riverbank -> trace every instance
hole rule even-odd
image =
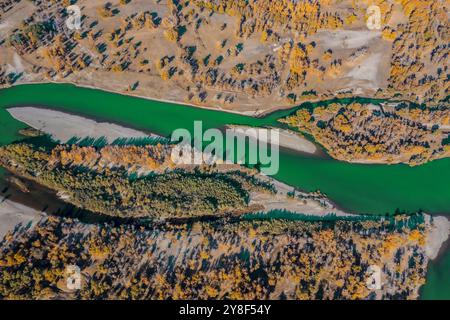
[[[215,107],[200,104],[190,103],[174,99],[165,99],[152,96],[141,95],[131,92],[127,92],[71,81],[52,81],[48,79],[41,79],[38,81],[28,81],[24,83],[18,82],[8,86],[0,86],[0,90],[19,86],[48,84],[61,85],[71,85],[76,87],[102,91],[126,97],[136,98],[145,100],[177,105],[184,106],[191,108],[204,110],[215,111],[255,118],[265,118],[281,112],[286,112],[295,111],[300,105],[305,104],[327,103],[340,100],[363,100],[386,101],[389,97],[373,97],[356,95],[350,96],[347,94],[326,95],[322,97],[303,99],[293,104],[293,103],[278,104],[263,110],[259,109],[252,111],[242,111],[229,109],[225,109],[219,106]],[[413,102],[405,99],[389,99],[388,101],[392,103],[410,103]]]
[[[46,215],[39,211],[16,202],[11,201],[0,195],[0,241],[8,232],[13,230],[19,224],[25,226],[29,224],[33,225]]]
[[[278,130],[279,136],[278,147],[282,147],[291,150],[305,153],[314,155],[318,153],[318,148],[315,144],[304,137],[298,133],[289,130],[269,127],[267,130]],[[227,125],[225,128],[238,136],[245,137],[251,136],[252,129],[260,129],[255,127],[232,125]],[[263,135],[256,138],[264,143],[272,143],[272,141],[267,141]]]
[[[207,110],[224,112],[238,115],[254,117],[262,117],[275,111],[285,110],[295,108],[295,105],[290,104],[282,105],[265,110],[245,111],[241,111],[229,109],[225,109],[219,106],[217,107],[212,107],[200,104],[188,103],[184,101],[173,99],[165,99],[154,96],[146,96],[130,92],[126,92],[109,88],[100,87],[93,85],[71,81],[50,81],[47,79],[41,79],[38,81],[28,81],[24,83],[18,82],[10,86],[0,86],[0,90],[18,86],[38,84],[61,84],[72,85],[77,87],[103,91],[124,96],[142,99],[164,103],[181,105],[187,107]]]
[[[278,210],[281,211],[285,210],[295,214],[307,216],[324,217],[332,215],[339,217],[357,217],[359,214],[352,214],[344,211],[337,207],[330,199],[319,193],[306,193],[297,190],[293,187],[269,177],[259,174],[257,178],[272,184],[275,188],[277,192],[276,194],[260,193],[254,192],[250,194],[250,201],[249,205],[260,205],[265,209],[259,213],[265,213]]]
[[[425,284],[420,289],[420,299],[425,300],[446,300],[450,299],[450,278],[449,274],[450,266],[450,239],[449,235],[450,225],[450,221],[445,217],[433,217],[435,227],[431,234],[427,239],[427,244],[428,252],[431,253],[431,260],[428,264],[426,279]]]
[[[433,222],[430,222],[431,218],[430,216],[427,216],[428,220],[427,223],[431,224],[431,229],[426,241],[425,251],[428,257],[432,260],[436,259],[438,256],[442,247],[446,242],[449,238],[450,232],[450,220],[445,217],[441,216],[436,216],[432,218]]]
[[[50,135],[54,139],[59,141],[65,143],[71,140],[75,137],[81,139],[86,138],[101,139],[103,138],[110,143],[118,139],[145,138],[162,138],[154,134],[149,135],[143,132],[111,123],[102,122],[98,122],[94,120],[58,111],[30,106],[31,107],[18,107],[7,109],[13,118],[26,124],[33,128]]]

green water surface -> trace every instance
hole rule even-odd
[[[450,251],[448,248],[443,256],[437,261],[431,261],[428,268],[427,273],[426,283],[421,289],[420,295],[421,299],[426,300],[450,300]]]
[[[384,214],[399,211],[414,212],[421,210],[431,213],[439,213],[450,214],[450,159],[437,160],[427,164],[415,167],[404,165],[372,165],[352,164],[330,159],[316,158],[287,151],[280,151],[280,169],[275,178],[306,191],[320,190],[342,207],[353,212],[368,214]],[[0,143],[5,144],[18,139],[17,131],[25,126],[20,122],[13,119],[5,109],[14,106],[26,105],[43,106],[88,116],[107,121],[113,121],[166,136],[170,136],[173,130],[179,128],[192,129],[194,120],[202,120],[204,129],[231,124],[249,125],[253,126],[276,125],[276,119],[280,114],[273,114],[263,118],[255,118],[241,115],[143,99],[64,84],[34,84],[16,86],[11,88],[0,90]],[[288,111],[282,111],[283,116]]]

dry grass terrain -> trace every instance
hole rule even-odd
[[[97,0],[79,0],[31,1],[9,0],[2,2],[0,9],[0,85],[47,81],[68,82],[151,98],[170,100],[252,114],[291,105],[305,99],[322,99],[337,96],[355,95],[402,98],[408,100],[433,104],[448,96],[449,35],[448,27],[448,1],[392,0],[352,1],[348,0],[266,1],[218,0],[214,1],[112,0],[108,2]],[[65,23],[68,16],[65,8],[71,3],[81,8],[82,21],[80,30],[70,30]],[[379,5],[381,12],[381,30],[369,30],[366,24],[368,5]]]

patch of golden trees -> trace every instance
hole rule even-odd
[[[218,172],[211,167],[188,170],[181,169],[164,171],[162,166],[170,166],[168,150],[161,147],[119,147],[109,146],[96,150],[91,147],[58,147],[49,151],[24,142],[0,148],[0,164],[20,176],[31,179],[48,188],[67,195],[67,201],[79,207],[98,213],[122,217],[182,218],[188,216],[222,215],[233,213],[241,214],[252,210],[248,204],[250,191],[263,190],[273,192],[273,187],[242,171]],[[152,170],[142,177],[138,171],[143,168]],[[159,165],[160,172],[155,171]]]
[[[141,228],[131,225],[86,225],[72,219],[57,217],[47,217],[30,230],[23,227],[8,236],[8,241],[0,244],[0,298],[8,299],[15,298],[37,299],[60,297],[72,299],[279,299],[413,299],[418,297],[418,288],[423,284],[428,261],[423,241],[429,231],[426,224],[418,224],[410,227],[392,228],[384,221],[338,221],[330,223],[276,220],[270,221],[240,221],[197,222],[192,224],[164,225]],[[70,291],[65,286],[65,267],[76,264],[82,271],[82,288],[78,291]],[[382,271],[383,287],[375,292],[367,288],[368,268],[372,265],[378,265]]]
[[[334,158],[347,161],[372,161],[384,163],[395,163],[404,162],[413,165],[424,163],[431,160],[450,156],[449,149],[443,146],[443,141],[447,136],[444,131],[439,130],[439,126],[447,122],[450,112],[449,108],[425,109],[415,108],[408,105],[382,108],[378,106],[353,102],[347,105],[337,103],[333,103],[326,106],[320,106],[310,109],[301,107],[295,114],[280,121],[314,136],[317,141],[323,145]]]

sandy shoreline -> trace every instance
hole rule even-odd
[[[103,91],[105,92],[117,94],[124,96],[133,97],[153,101],[174,104],[195,108],[223,112],[256,118],[262,118],[276,112],[297,108],[304,103],[316,103],[322,101],[327,101],[336,99],[336,96],[326,97],[318,97],[315,99],[302,100],[295,104],[271,106],[262,110],[260,109],[253,111],[239,111],[221,108],[220,106],[214,107],[175,100],[165,99],[149,96],[140,95],[106,88],[93,86],[94,85],[83,84],[71,81],[50,81],[47,79],[40,81],[34,81],[18,82],[9,86],[0,86],[0,89],[5,89],[16,86],[38,84],[66,84],[75,86],[80,88],[84,88]],[[383,98],[356,95],[352,98],[371,99],[389,99],[389,97]],[[399,100],[391,99],[390,102],[412,102],[405,99]]]
[[[276,128],[261,128],[245,126],[235,125],[227,125],[226,127],[227,131],[230,130],[240,136],[245,135],[246,130],[251,129],[273,129],[278,130],[279,134],[279,141],[278,146],[295,151],[311,154],[316,154],[318,150],[317,146],[312,142],[298,134],[292,131]],[[262,142],[269,142],[264,139],[261,139]],[[260,137],[257,138],[260,139]]]
[[[87,137],[97,139],[104,137],[108,142],[112,142],[117,139],[122,138],[144,138],[148,137],[159,138],[160,136],[153,134],[147,134],[144,132],[133,129],[112,123],[104,122],[100,122],[87,118],[59,111],[43,108],[29,106],[27,107],[17,107],[6,109],[13,118],[50,135],[54,138],[64,143],[68,141],[74,137],[83,138]]]
[[[426,240],[425,251],[429,259],[433,260],[437,258],[441,248],[444,243],[449,239],[450,233],[450,220],[443,216],[433,216],[432,220],[433,218],[431,230]],[[430,222],[431,216],[426,216],[429,224]]]
[[[34,224],[40,220],[45,214],[36,210],[32,208],[10,200],[0,196],[0,240],[10,231],[14,230],[15,226],[20,223],[23,225],[30,223]]]
[[[277,194],[275,195],[267,193],[255,192],[250,194],[250,204],[261,205],[264,207],[264,212],[268,212],[272,210],[286,210],[290,212],[303,215],[323,217],[333,214],[339,217],[358,217],[358,214],[349,213],[342,210],[329,199],[325,196],[320,194],[304,192],[297,190],[293,187],[263,174],[258,174],[257,178],[263,181],[273,184],[277,190]]]
[[[63,143],[67,142],[74,137],[83,138],[87,137],[96,139],[104,137],[109,143],[119,138],[143,138],[148,137],[161,138],[161,136],[151,133],[149,134],[129,127],[114,123],[97,121],[91,118],[38,106],[23,106],[6,109],[13,118],[26,124],[31,127],[46,133]],[[262,128],[246,126],[232,125],[226,125],[225,128],[231,130],[239,135],[240,132],[244,133],[246,129],[277,129],[279,132],[279,147],[308,154],[317,154],[319,148],[312,142],[293,131],[276,128]]]
[[[266,112],[271,113],[275,111],[283,110],[293,108],[297,106],[291,105],[285,106],[275,107],[276,109],[271,108],[266,110],[246,111],[237,111],[228,109],[224,109],[220,107],[212,107],[191,103],[187,103],[183,101],[172,100],[134,94],[128,93],[122,91],[110,89],[84,84],[68,81],[48,81],[48,79],[44,81],[33,81],[19,82],[14,84],[9,87],[24,85],[41,84],[65,84],[72,85],[77,87],[98,90],[106,92],[111,93],[153,101],[174,104],[195,108],[216,111],[224,112],[243,116],[247,116],[256,118],[264,116]],[[8,89],[8,86],[1,87],[0,85],[0,89]]]
[[[314,103],[339,99],[337,96],[319,97],[312,99],[302,100],[294,104],[289,104],[273,106],[264,109],[260,109],[252,111],[240,111],[221,108],[220,106],[214,107],[181,101],[176,100],[164,99],[151,96],[147,96],[124,92],[119,90],[115,90],[102,87],[98,87],[91,85],[79,83],[71,81],[50,81],[47,79],[40,81],[34,81],[18,82],[9,86],[0,87],[0,89],[5,89],[16,86],[38,84],[62,84],[72,85],[76,87],[102,91],[129,97],[133,97],[146,100],[167,103],[185,106],[192,108],[202,109],[214,111],[218,111],[227,113],[256,118],[262,118],[279,111],[283,111],[296,108],[305,103]],[[360,99],[385,99],[397,103],[403,102],[408,103],[413,102],[405,99],[398,100],[387,97],[378,97],[358,95],[355,95],[351,98]],[[349,97],[341,97],[345,99]]]

